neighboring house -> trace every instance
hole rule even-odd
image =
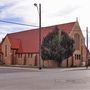
[[[10,64],[14,65],[16,64],[25,65],[38,66],[39,64],[39,30],[37,29],[32,29],[34,30],[30,30],[19,32],[9,34],[8,33],[5,37],[2,42],[2,46],[3,58],[3,62],[7,65],[12,65]],[[73,54],[74,55],[70,57],[68,62],[69,64],[69,66],[81,66],[82,62],[85,62],[86,60],[86,55],[85,40],[80,27],[78,21],[74,22],[72,22],[58,25],[52,26],[47,27],[43,27],[41,30],[41,40],[50,32],[52,32],[55,27],[56,26],[61,30],[67,33],[71,37],[75,40],[75,50]],[[51,60],[47,60],[44,62],[44,66],[49,67],[57,67],[57,63]],[[66,67],[67,66],[67,62],[65,59],[62,63],[62,67]],[[43,61],[42,64],[43,66]]]

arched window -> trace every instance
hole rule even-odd
[[[7,57],[7,45],[5,45],[5,57]]]
[[[74,36],[75,45],[75,49],[78,50],[80,49],[80,36],[77,32]]]

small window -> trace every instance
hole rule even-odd
[[[79,61],[81,59],[81,55],[79,55]]]
[[[75,61],[77,59],[77,55],[75,53]]]
[[[75,54],[75,60],[80,60],[81,59],[81,55],[79,54]]]
[[[5,45],[5,57],[7,57],[7,45]]]
[[[75,49],[78,50],[80,49],[80,36],[77,32],[74,36],[75,45]]]
[[[79,58],[78,59],[79,55],[77,54],[77,61]]]

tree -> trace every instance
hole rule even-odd
[[[67,57],[67,68],[68,66],[68,58],[73,55],[74,49],[74,40],[68,36],[68,34],[64,32],[62,32],[62,37],[63,37],[61,42],[61,46],[63,46],[65,50],[65,60]]]
[[[63,59],[70,57],[68,56],[72,55],[73,51],[73,43],[74,43],[73,39],[70,38],[67,33],[64,32],[59,30],[56,26],[53,31],[54,32],[51,32],[43,39],[41,47],[41,56],[43,60],[49,60],[47,59],[52,60],[53,60],[57,61],[59,65],[61,64],[62,60],[65,60]]]

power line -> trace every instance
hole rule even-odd
[[[0,22],[8,23],[13,24],[21,25],[26,26],[38,27],[39,26],[32,25],[21,23],[8,21],[2,20],[0,20]]]
[[[1,20],[0,21],[1,22],[13,24],[21,25],[24,26],[28,26],[37,27],[39,26],[33,25],[32,25],[21,23],[9,21]],[[81,30],[82,32],[86,32],[86,30]],[[80,31],[78,30],[72,30],[75,31]],[[88,33],[90,33],[89,31]]]

